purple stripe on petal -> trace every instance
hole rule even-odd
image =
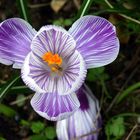
[[[33,90],[39,93],[57,93],[60,95],[67,95],[73,93],[79,89],[82,85],[85,79],[87,70],[83,58],[80,53],[76,50],[75,49],[75,42],[69,33],[63,29],[59,27],[55,26],[46,26],[41,28],[32,41],[31,48],[31,52],[25,61],[22,71],[22,77],[24,82]],[[56,52],[62,59],[62,63],[60,66],[61,70],[52,71],[51,66],[41,58],[46,52],[50,52],[50,51],[55,54]]]
[[[64,120],[58,121],[57,124],[57,135],[59,140],[69,140],[73,139],[88,140],[98,140],[98,132],[93,134],[91,133],[97,131],[101,126],[101,124],[99,125],[101,119],[99,111],[99,105],[98,101],[94,96],[90,90],[86,85],[83,85],[79,91],[78,92],[78,99],[80,100],[80,104],[88,104],[88,107],[84,108],[84,109],[80,107],[73,115],[68,118]],[[88,136],[83,136],[86,135]],[[84,98],[86,99],[83,99]]]
[[[43,79],[44,75],[46,76],[46,73],[48,73],[47,68],[44,72],[44,69],[42,69],[43,65],[44,64],[40,63],[40,61],[36,59],[37,61],[34,60],[31,56],[32,53],[29,53],[25,59],[24,64],[21,71],[21,76],[25,84],[31,88],[29,89],[31,89],[37,92],[41,93],[45,93],[45,91],[40,87],[45,85],[41,84],[39,87],[38,83],[37,85],[35,80],[39,81],[41,83],[44,78]],[[31,70],[33,70],[32,74],[31,71]],[[45,71],[45,74],[44,73]],[[32,78],[33,77],[35,78]]]
[[[38,57],[31,53],[29,55],[25,60],[22,71],[22,78],[26,85],[27,85],[33,90],[40,93],[57,93],[60,95],[67,95],[72,93],[76,91],[80,88],[83,83],[85,79],[87,70],[86,71],[85,65],[83,59],[79,53],[77,52],[79,51],[75,51],[72,55],[65,60],[64,61],[63,59],[64,63],[62,66],[62,72],[60,73],[53,73],[47,64],[47,63],[42,60]]]
[[[37,32],[25,21],[23,19],[17,18],[12,18],[6,20],[0,24],[0,60],[6,60],[4,61],[0,61],[2,63],[8,65],[14,64],[13,67],[16,68],[21,68],[21,67],[23,63],[25,58],[30,51],[30,45],[33,38]]]
[[[41,116],[49,120],[55,121],[57,120],[61,120],[66,118],[71,115],[78,109],[80,105],[78,100],[75,94],[68,95],[62,96],[58,95],[58,93],[43,93],[45,94],[36,93],[31,100],[31,104],[34,110]]]
[[[62,78],[63,82],[65,85],[65,92],[63,88],[62,88],[60,93],[58,92],[60,94],[62,95],[71,93],[78,90],[82,85],[85,79],[87,70],[86,71],[85,63],[82,57],[78,52],[79,51],[74,51],[76,52],[71,55],[71,56],[64,60],[64,62],[63,66],[64,70]],[[59,87],[62,86],[61,84]]]
[[[87,68],[91,68],[103,66],[110,63],[115,60],[118,54],[119,50],[119,42],[117,37],[116,34],[115,28],[110,22],[103,18],[94,16],[84,16],[76,21],[69,30],[69,33],[73,36],[76,41],[76,47],[77,49],[82,55],[85,60],[87,67]]]
[[[64,29],[60,27],[52,25],[53,26],[49,25],[41,28],[33,40],[32,43],[31,47],[34,54],[35,54],[42,58],[43,55],[47,52],[51,52],[55,54],[55,53],[59,54],[64,60],[64,58],[69,56],[74,53],[75,49],[75,45],[76,45],[75,41],[71,35]]]

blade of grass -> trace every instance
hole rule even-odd
[[[138,88],[140,88],[140,82],[139,82],[137,83],[136,83],[129,87],[120,94],[120,96],[118,96],[118,98],[116,102],[116,104],[118,104],[125,98],[135,90]]]
[[[131,17],[121,13],[119,13],[117,14],[124,18],[131,21],[136,23],[139,24],[140,24],[140,21]],[[114,7],[108,0],[104,0],[107,5],[112,9],[114,9]]]
[[[13,78],[8,82],[5,84],[3,88],[1,88],[0,93],[0,103],[4,97],[12,87],[15,83],[19,80],[20,76],[13,76],[15,77],[11,77]]]
[[[77,15],[77,19],[87,14],[88,11],[93,1],[94,0],[84,0],[83,4],[81,5],[80,10],[79,10]]]
[[[19,11],[22,18],[26,20],[26,21],[30,23],[30,20],[28,11],[27,0],[16,0]]]
[[[98,15],[106,13],[118,13],[118,11],[114,9],[103,9],[105,10],[101,10],[97,12],[94,12],[94,15],[98,16]]]
[[[15,86],[11,88],[11,93],[25,93],[23,94],[28,93],[32,93],[34,91],[30,90],[27,86]]]
[[[27,93],[31,93],[34,92],[27,87],[28,86],[23,85],[19,86],[15,86],[11,87],[10,92],[9,90],[9,94],[13,93],[11,94],[15,93],[13,94],[20,93],[25,93],[23,94]],[[2,89],[2,87],[0,87],[0,92]]]
[[[119,93],[116,95],[110,104],[105,113],[107,114],[112,108],[116,103],[117,100],[121,94],[128,83],[130,80],[131,82],[131,80],[136,73],[137,71],[137,66],[131,73],[121,88]]]

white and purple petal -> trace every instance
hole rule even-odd
[[[31,27],[31,25],[22,19],[18,18],[12,18],[4,21],[0,24],[0,63],[7,65],[12,65],[13,63],[13,68],[21,68],[22,64],[23,64],[24,60],[27,55],[31,50],[30,48],[31,42],[33,38],[37,32]]]
[[[34,38],[32,42],[31,47],[33,53],[41,58],[47,52],[52,52],[53,54],[57,54],[63,58],[67,57],[74,53],[75,49],[76,43],[72,36],[63,28],[58,26],[53,25],[49,25],[47,26],[43,26],[38,32]]]
[[[33,90],[39,93],[57,93],[61,95],[65,95],[70,94],[74,92],[80,88],[83,83],[85,79],[87,70],[86,71],[85,63],[81,55],[74,47],[74,41],[72,37],[67,33],[64,32],[67,32],[63,29],[59,28],[58,27],[53,29],[48,27],[49,28],[44,27],[35,37],[32,42],[32,51],[27,57],[23,66],[22,71],[22,78],[25,83]],[[42,60],[41,55],[42,55],[46,52],[50,52],[50,51],[54,53],[58,53],[62,59],[63,63],[62,64],[62,72],[60,73],[56,73],[54,74],[50,69],[47,63]],[[50,37],[44,35],[52,34],[50,35],[61,31],[61,35],[54,35],[56,39],[54,40]],[[65,43],[61,44],[65,39]],[[52,43],[47,43],[46,40],[49,40],[47,41]],[[55,42],[57,39],[57,43]],[[39,41],[42,40],[41,42]]]
[[[75,138],[82,140],[97,140],[98,138],[98,132],[96,133],[92,133],[99,130],[98,129],[101,127],[101,123],[100,121],[101,119],[99,111],[99,105],[98,100],[94,97],[89,88],[85,85],[78,91],[78,98],[80,102],[80,107],[73,115],[66,119],[57,122],[57,135],[59,140],[66,140],[77,139]]]
[[[93,68],[103,66],[108,64],[115,60],[118,54],[119,50],[119,41],[116,35],[115,25],[114,27],[110,22],[103,18],[95,16],[84,16],[76,21],[69,30],[68,32],[71,34],[76,41],[76,46],[77,50],[81,53],[86,63],[88,69],[89,68]]]
[[[68,117],[74,113],[76,111],[77,111],[80,105],[78,99],[75,94],[66,95],[62,96],[57,94],[59,93],[45,93],[47,94],[41,93],[36,93],[31,100],[31,104],[33,108],[38,114],[46,119],[53,121],[56,121],[64,119]]]

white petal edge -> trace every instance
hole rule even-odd
[[[43,93],[50,92],[45,90],[44,90],[40,88],[34,80],[30,77],[27,75],[31,72],[30,71],[29,61],[31,53],[29,53],[27,57],[25,59],[21,72],[21,76],[25,84],[30,87],[33,91],[35,91],[39,93]],[[75,51],[79,54],[80,64],[80,69],[79,76],[76,80],[71,89],[67,92],[62,94],[63,93],[57,93],[60,95],[67,95],[72,93],[79,89],[82,85],[84,81],[86,76],[87,70],[85,66],[85,63],[82,57],[78,51]]]
[[[28,87],[34,91],[38,92],[39,93],[46,93],[46,91],[41,89],[32,78],[28,76],[29,72],[30,72],[29,61],[29,60],[31,53],[29,53],[25,59],[23,66],[21,70],[21,76],[24,82],[27,86],[30,86]]]

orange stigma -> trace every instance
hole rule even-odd
[[[63,69],[60,67],[62,63],[62,59],[58,54],[54,54],[51,52],[46,52],[42,57],[43,60],[48,63],[48,65],[51,69],[51,70],[55,72],[55,71],[59,71]]]

